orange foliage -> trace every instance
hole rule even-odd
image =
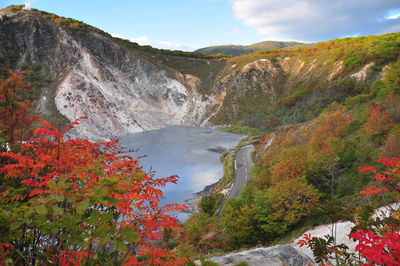
[[[284,150],[281,154],[280,160],[275,164],[271,172],[272,182],[277,182],[281,180],[292,179],[304,176],[305,168],[305,159],[306,154],[301,150],[297,148],[290,149]]]
[[[69,26],[70,28],[75,29],[79,29],[80,28],[80,24],[76,22],[72,22],[74,23],[70,23]]]
[[[393,121],[389,116],[389,112],[387,111],[383,111],[382,107],[379,105],[375,105],[374,109],[370,113],[366,123],[365,128],[367,132],[368,133],[372,135],[381,135],[392,126],[393,122]]]
[[[310,143],[314,150],[329,154],[333,153],[335,148],[341,148],[337,146],[337,141],[341,139],[345,134],[351,120],[342,113],[340,112],[334,112],[336,113],[329,114],[322,122],[318,127],[313,130],[311,138]]]
[[[389,158],[400,157],[400,136],[396,134],[389,134],[384,144],[380,149],[382,151],[382,155],[387,158]]]
[[[266,205],[270,206],[273,211],[268,217],[269,222],[271,227],[275,227],[278,233],[282,233],[285,232],[287,227],[296,223],[300,220],[301,217],[309,215],[318,203],[319,201],[319,194],[317,189],[313,186],[309,184],[302,178],[283,180],[277,183],[268,189],[267,194]]]

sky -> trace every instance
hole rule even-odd
[[[0,9],[10,5],[16,5],[25,4],[29,7],[53,13],[62,16],[77,19],[103,30],[115,36],[125,38],[143,45],[149,45],[160,48],[191,51],[199,48],[216,45],[229,44],[247,45],[266,40],[314,42],[346,37],[351,37],[400,31],[400,0],[111,0],[0,0]]]

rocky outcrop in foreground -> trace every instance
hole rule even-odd
[[[240,261],[246,261],[249,265],[254,266],[263,266],[267,265],[271,266],[292,265],[305,265],[308,263],[312,263],[312,261],[303,254],[297,251],[296,249],[289,245],[279,245],[275,246],[266,248],[263,247],[222,256],[208,258],[206,259],[212,261],[221,265],[233,265]],[[195,262],[199,265],[199,260]]]

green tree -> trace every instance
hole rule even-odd
[[[222,217],[221,222],[225,229],[223,234],[225,235],[230,248],[234,249],[246,245],[253,245],[257,242],[259,235],[256,229],[255,225],[254,214],[254,210],[248,204],[244,204],[239,200],[233,199],[229,199],[222,213]]]
[[[306,182],[305,178],[298,178],[296,179],[289,179],[278,182],[269,188],[264,192],[260,192],[257,196],[255,202],[255,210],[254,210],[258,225],[266,235],[280,235],[286,232],[289,227],[297,223],[302,217],[310,215],[317,204],[319,200],[319,193],[316,188]]]
[[[386,87],[386,92],[391,92],[395,94],[400,94],[400,59],[390,65],[388,70],[385,74],[384,79],[384,83]]]
[[[224,195],[220,193],[212,193],[212,194],[204,196],[201,199],[199,206],[202,212],[203,212],[209,215],[209,216],[213,216],[216,211],[221,204],[224,198]]]

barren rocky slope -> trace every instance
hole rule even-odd
[[[162,68],[144,59],[138,54],[128,50],[109,37],[94,31],[83,32],[71,30],[44,18],[34,11],[0,12],[0,34],[2,42],[0,52],[4,66],[22,69],[26,66],[36,66],[36,71],[49,80],[49,84],[45,87],[33,88],[41,93],[37,99],[39,112],[46,117],[61,117],[70,121],[85,115],[89,118],[82,121],[78,129],[81,134],[92,139],[101,139],[119,136],[129,133],[160,128],[169,125],[199,125],[207,119],[208,111],[214,100],[213,96],[207,97],[197,92],[199,82],[196,77],[174,71],[166,72],[166,67]],[[4,62],[10,55],[14,56],[15,62]]]

